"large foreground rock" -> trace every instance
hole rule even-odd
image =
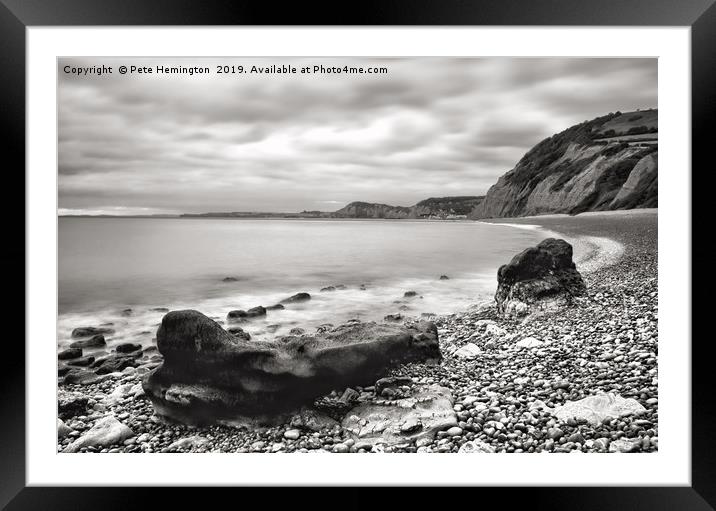
[[[219,419],[277,413],[297,408],[330,391],[356,385],[367,385],[386,374],[390,368],[399,364],[440,359],[437,329],[432,323],[423,322],[413,327],[391,324],[351,323],[317,335],[288,336],[275,343],[249,341],[233,336],[209,318],[196,310],[172,311],[164,317],[157,333],[157,347],[164,357],[163,364],[148,374],[143,383],[145,391],[159,414],[190,423],[210,422]]]
[[[548,238],[535,247],[531,247],[518,254],[507,264],[501,266],[498,272],[498,286],[495,297],[499,311],[507,315],[524,315],[535,309],[544,309],[570,302],[572,297],[584,294],[586,290],[585,284],[572,259],[572,245],[561,239]]]
[[[433,438],[438,431],[458,425],[456,414],[453,408],[453,397],[449,389],[436,385],[430,385],[416,389],[410,397],[381,403],[361,405],[349,412],[343,421],[342,426],[355,441],[356,445],[363,444],[375,445],[380,444],[388,446],[410,443],[422,438]]]

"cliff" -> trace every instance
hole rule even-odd
[[[478,196],[457,196],[455,197],[429,198],[409,207],[395,206],[377,203],[353,202],[331,214],[332,217],[343,218],[374,218],[397,219],[420,218],[440,218],[444,219],[457,218],[464,218],[479,205],[484,197]]]
[[[565,213],[574,214],[587,211],[656,207],[658,202],[658,110],[651,110],[609,114],[571,127],[541,142],[525,154],[515,167],[504,175],[490,188],[485,197],[469,214],[469,218],[513,217],[553,213]]]

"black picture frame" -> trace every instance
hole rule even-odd
[[[7,219],[5,223],[6,243],[0,255],[5,274],[16,290],[8,310],[14,313],[6,319],[0,404],[0,505],[7,509],[101,509],[151,506],[153,496],[146,490],[114,488],[51,488],[25,487],[25,375],[24,322],[19,321],[19,296],[25,297],[25,261],[25,223],[20,223],[17,210],[25,211],[25,177],[18,169],[25,169],[25,29],[34,26],[210,25],[372,25],[653,26],[691,26],[692,116],[692,166],[708,173],[707,156],[713,141],[716,115],[716,0],[440,0],[383,0],[346,4],[335,2],[327,6],[295,2],[279,6],[267,1],[260,2],[213,0],[0,0],[0,114],[0,138],[4,152]],[[662,509],[713,509],[716,504],[716,452],[711,441],[716,424],[711,364],[708,352],[711,336],[694,337],[692,344],[692,487],[608,487],[570,488],[536,487],[516,489],[491,488],[478,489],[480,503],[491,493],[502,501],[508,493],[511,506],[521,502],[539,509],[642,509],[652,511]],[[370,502],[364,491],[353,489],[340,493],[341,507],[363,507]],[[692,197],[692,218],[706,218],[709,200]],[[425,492],[416,490],[402,504],[424,498]],[[702,268],[701,253],[693,253],[692,267]],[[212,500],[221,499],[228,491],[212,489]],[[325,495],[325,505],[339,505],[333,496]],[[296,491],[290,501],[301,500],[302,492]],[[185,490],[170,489],[183,499]],[[683,417],[685,428],[690,417]],[[668,169],[680,173],[685,169]]]

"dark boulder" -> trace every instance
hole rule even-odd
[[[131,343],[123,343],[118,345],[117,345],[115,349],[117,353],[130,353],[141,350],[142,348],[141,344]]]
[[[100,378],[94,372],[87,370],[83,368],[79,368],[75,367],[70,369],[65,375],[63,379],[63,383],[68,384],[77,384],[84,385],[93,384],[98,382]]]
[[[60,391],[58,394],[58,414],[59,418],[64,420],[81,415],[86,415],[88,410],[89,398],[83,394],[78,392],[66,392]]]
[[[250,309],[246,311],[242,310],[236,310],[230,311],[227,315],[227,320],[230,322],[236,322],[258,317],[266,316],[266,308],[262,306],[258,306]]]
[[[280,304],[288,304],[292,303],[303,302],[311,299],[311,295],[308,293],[302,292],[294,295],[281,301]]]
[[[102,347],[106,345],[106,341],[104,335],[98,334],[87,339],[83,339],[78,341],[75,341],[70,344],[70,348],[85,348]]]
[[[75,359],[82,356],[82,349],[78,348],[69,348],[64,350],[63,350],[58,353],[58,359],[63,360]]]
[[[417,296],[417,292],[413,291],[406,291],[403,296],[406,298],[414,297]]]
[[[226,330],[233,335],[237,337],[245,340],[249,340],[251,339],[251,335],[250,334],[239,327],[233,327]]]
[[[402,377],[390,377],[382,378],[376,381],[374,387],[374,391],[376,396],[380,396],[386,388],[395,388],[412,384],[413,382],[412,378],[408,377]]]
[[[255,341],[249,342],[232,335],[209,318],[195,310],[173,311],[165,316],[157,333],[157,346],[164,357],[163,364],[144,378],[143,387],[158,413],[184,422],[197,423],[211,422],[217,419],[244,416],[262,416],[294,410],[337,388],[368,385],[388,373],[390,369],[404,363],[441,360],[437,330],[433,323],[422,322],[410,327],[401,325],[353,322],[320,334],[287,337],[284,342],[274,343]]]
[[[285,309],[284,305],[280,304],[276,304],[274,305],[265,307],[266,310],[281,310]]]
[[[140,363],[136,360],[142,355],[141,351],[129,354],[115,354],[98,359],[90,366],[95,370],[96,374],[101,375],[116,372],[120,372],[127,367],[137,367]]]
[[[95,361],[95,357],[91,356],[86,356],[88,357],[84,357],[73,360],[67,362],[68,365],[73,366],[85,367],[90,365]]]
[[[533,308],[543,309],[567,303],[575,296],[583,295],[586,291],[586,286],[572,259],[572,245],[561,239],[548,238],[535,247],[529,248],[518,254],[507,264],[501,266],[498,272],[498,286],[495,296],[499,312],[509,315],[525,315]]]
[[[99,334],[112,334],[115,332],[113,329],[104,327],[77,327],[72,332],[72,337],[75,338],[88,337],[93,336]]]

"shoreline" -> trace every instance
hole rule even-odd
[[[400,367],[391,374],[413,378],[410,387],[426,384],[440,384],[451,390],[458,419],[457,434],[440,431],[432,442],[389,448],[385,452],[458,452],[469,442],[481,442],[497,452],[607,452],[616,445],[615,450],[650,452],[658,449],[658,416],[656,303],[658,299],[656,277],[656,211],[635,214],[597,214],[516,218],[486,222],[533,225],[577,244],[583,258],[576,262],[588,286],[588,296],[556,314],[544,314],[523,322],[498,317],[494,306],[474,306],[466,311],[434,317],[444,358],[439,367],[413,364]],[[271,427],[240,429],[228,426],[192,427],[165,423],[154,416],[153,409],[138,386],[143,372],[132,368],[91,385],[61,385],[61,391],[80,392],[89,397],[87,413],[69,419],[67,425],[76,432],[58,443],[59,452],[97,420],[109,413],[130,427],[133,435],[116,445],[81,452],[368,452],[372,449],[356,445],[338,423],[318,431],[298,430],[288,422]],[[550,411],[570,400],[576,400],[602,391],[636,399],[647,411],[639,416],[625,417],[594,426],[560,421]],[[475,344],[482,353],[472,360],[455,354],[467,344]],[[325,405],[318,408],[329,415],[340,394],[339,390],[319,400]],[[516,342],[530,337],[542,343],[538,348],[518,348]],[[367,403],[377,400],[363,387],[355,389]]]

